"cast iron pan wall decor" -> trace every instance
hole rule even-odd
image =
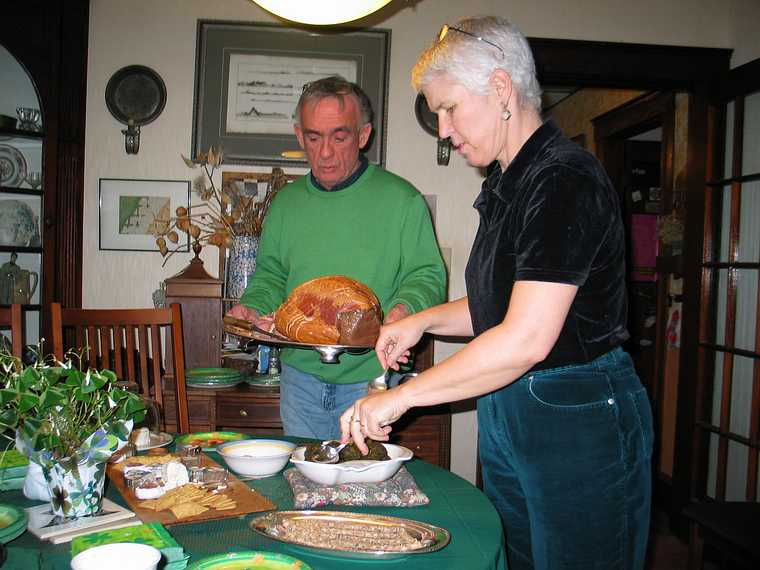
[[[443,139],[438,137],[438,124],[437,115],[430,110],[423,94],[418,92],[414,105],[416,118],[423,130],[437,138],[437,163],[440,165],[448,165],[450,156],[451,145],[449,138]]]
[[[110,112],[115,119],[128,127],[121,132],[125,135],[125,149],[128,154],[137,154],[139,150],[140,127],[148,124],[155,120],[162,112],[166,103],[166,87],[162,78],[153,69],[140,65],[131,65],[120,69],[114,73],[108,82],[105,92],[105,102]]]

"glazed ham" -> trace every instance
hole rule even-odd
[[[277,331],[295,341],[313,344],[334,344],[356,346],[373,346],[378,336],[382,318],[382,311],[378,300],[370,288],[358,281],[341,275],[333,275],[313,279],[300,285],[293,290],[288,298],[278,309],[275,314],[275,326]]]

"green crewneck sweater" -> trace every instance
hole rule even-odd
[[[384,312],[399,303],[405,304],[412,313],[445,301],[445,270],[435,238],[426,204],[421,194],[407,181],[371,164],[356,182],[347,188],[332,192],[316,189],[307,175],[284,187],[273,200],[266,218],[257,257],[257,267],[241,300],[241,304],[255,309],[261,314],[268,314],[277,309],[295,287],[313,278],[329,275],[345,275],[368,285],[379,299]],[[340,364],[322,364],[315,350],[289,349],[282,352],[282,362],[330,383],[345,384],[361,382],[377,377],[382,371],[374,351],[361,355],[340,355]]]

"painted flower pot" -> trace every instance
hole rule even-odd
[[[256,259],[259,242],[258,238],[253,236],[238,236],[233,239],[233,245],[231,249],[227,267],[226,297],[239,299],[246,289],[248,282],[256,267]]]
[[[102,501],[106,467],[106,462],[91,464],[84,462],[77,464],[69,460],[62,460],[42,469],[50,492],[51,505],[53,514],[65,518],[76,518],[94,515],[100,511]]]

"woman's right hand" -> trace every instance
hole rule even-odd
[[[381,327],[380,332],[375,348],[379,362],[384,369],[399,370],[399,365],[407,363],[410,355],[410,348],[417,344],[425,331],[424,324],[413,315]]]

